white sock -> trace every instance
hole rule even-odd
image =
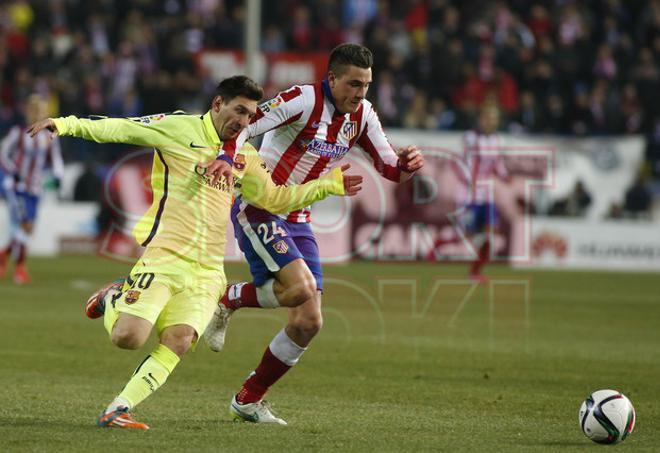
[[[113,412],[121,407],[125,407],[129,409],[130,411],[130,405],[127,401],[122,398],[116,397],[108,406],[105,411],[105,413]]]
[[[283,328],[272,340],[269,346],[270,350],[275,357],[290,367],[295,365],[307,348],[299,347],[287,334]]]
[[[275,294],[273,289],[274,279],[269,279],[265,284],[261,286],[256,288],[257,301],[262,308],[276,308],[281,306]]]

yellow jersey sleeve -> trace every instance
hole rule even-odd
[[[274,184],[265,164],[257,154],[249,152],[246,156],[246,169],[237,186],[243,199],[250,204],[275,214],[286,213],[304,208],[331,195],[344,195],[343,175],[340,169],[336,168],[317,179],[300,185],[284,186]]]
[[[176,143],[178,138],[173,135],[177,129],[171,126],[172,119],[177,115],[160,114],[136,118],[118,118],[96,117],[92,119],[81,119],[74,116],[52,118],[60,135],[77,137],[101,143],[121,143],[149,147],[160,148],[167,144]]]

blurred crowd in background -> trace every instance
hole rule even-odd
[[[550,0],[546,1],[370,0],[282,0],[262,2],[262,52],[327,51],[343,41],[363,42],[375,53],[374,81],[368,96],[376,105],[384,126],[441,130],[462,130],[472,127],[479,107],[485,102],[496,102],[503,112],[500,130],[517,133],[543,133],[581,135],[610,134],[643,134],[647,139],[648,172],[660,176],[660,0]],[[0,133],[20,119],[22,103],[30,93],[39,92],[49,103],[51,115],[91,115],[132,116],[181,109],[198,112],[205,108],[217,82],[197,73],[194,56],[203,48],[242,49],[246,8],[243,0],[14,0],[0,3]],[[113,153],[106,146],[99,157]],[[67,158],[80,158],[83,152]]]

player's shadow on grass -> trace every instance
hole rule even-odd
[[[569,441],[556,440],[552,441],[530,442],[524,442],[524,445],[532,446],[555,447],[589,447],[592,445],[599,445],[592,442],[586,441]]]
[[[64,420],[58,420],[58,424],[53,424],[53,418],[31,417],[26,417],[22,418],[18,417],[0,417],[0,427],[9,427],[16,428],[29,427],[33,428],[38,427],[40,431],[46,431],[50,425],[54,431],[60,430],[63,425],[65,425],[71,428],[82,429],[99,429],[94,420],[86,422],[84,421],[70,421],[65,424],[63,423],[59,424]]]
[[[177,426],[177,429],[182,429],[196,431],[217,428],[218,426],[227,427],[233,427],[231,426],[239,427],[251,425],[255,425],[253,423],[243,422],[238,422],[228,418],[206,419],[190,419],[183,423],[182,423],[181,419],[160,419],[157,423],[158,425],[169,426],[173,425]]]

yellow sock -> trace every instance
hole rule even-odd
[[[140,364],[127,384],[117,398],[125,401],[129,403],[129,408],[133,408],[149,396],[165,383],[167,379],[181,359],[171,350],[162,344],[159,344],[149,356]]]

